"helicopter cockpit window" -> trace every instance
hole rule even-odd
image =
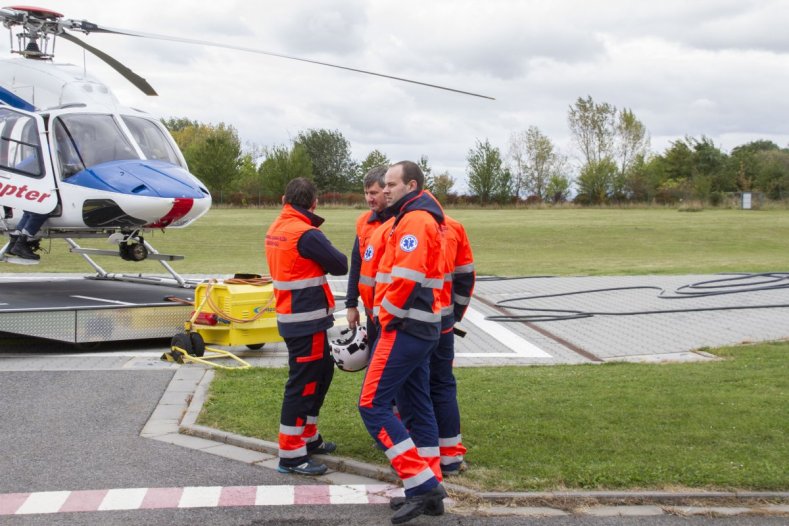
[[[77,159],[79,170],[112,161],[139,159],[139,156],[112,116],[96,114],[69,114],[59,116],[55,123],[56,140],[59,146],[61,140],[68,144],[68,149]],[[62,139],[57,135],[60,127]]]
[[[125,115],[121,117],[137,143],[138,143],[146,158],[151,159],[165,161],[176,165],[180,164],[178,157],[162,129],[156,123],[144,118]]]
[[[40,151],[40,144],[38,136],[36,123],[34,119],[6,109],[0,109],[0,169],[12,171],[33,177],[41,177],[43,173]]]
[[[71,176],[82,170],[83,167],[74,143],[70,138],[68,133],[63,123],[60,119],[56,119],[54,125],[55,149],[62,179],[66,179]]]

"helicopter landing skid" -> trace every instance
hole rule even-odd
[[[168,261],[183,259],[183,256],[173,256],[158,253],[148,242],[143,240],[142,243],[147,251],[146,259],[150,259],[157,260],[172,277],[172,279],[153,277],[145,277],[141,275],[135,276],[120,274],[108,273],[89,256],[94,255],[107,255],[120,257],[120,253],[117,251],[81,248],[72,238],[63,238],[71,247],[70,252],[80,254],[96,272],[98,274],[92,278],[95,279],[121,281],[140,282],[165,285],[170,286],[176,285],[184,288],[195,288],[199,282],[185,279],[172,268],[167,262]]]
[[[101,249],[83,248],[71,248],[70,252],[79,254],[83,254],[97,256],[113,256],[120,257],[119,251]],[[145,259],[148,259],[162,261],[175,261],[184,259],[184,256],[176,255],[171,255],[155,253],[148,253]]]
[[[26,259],[10,255],[4,255],[0,258],[0,262],[22,265],[38,265],[40,261],[36,260]]]

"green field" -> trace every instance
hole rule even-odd
[[[789,489],[789,376],[789,342],[714,351],[725,359],[716,362],[662,365],[621,364],[503,368],[462,368],[457,371],[464,434],[471,470],[460,478],[463,484],[487,490],[525,490],[581,488],[702,488],[784,490]],[[668,209],[566,209],[448,210],[467,227],[479,274],[506,276],[527,275],[616,275],[786,271],[789,248],[789,210],[746,211],[717,209],[691,213]],[[184,274],[266,273],[262,236],[279,209],[214,209],[189,229],[153,233],[148,239],[161,252],[187,256],[172,266]],[[218,372],[199,423],[273,441],[276,436],[286,368]],[[371,462],[386,462],[363,428],[356,406],[362,374],[337,373],[322,415],[322,430],[341,445],[339,454]],[[54,241],[39,266],[0,266],[1,272],[89,272],[90,268],[61,241]],[[327,219],[324,231],[346,254],[350,254],[358,209],[332,208],[318,210]],[[116,258],[96,258],[109,272],[163,273],[156,262],[128,263]],[[108,249],[106,242],[95,241],[83,245]]]
[[[725,359],[714,362],[653,365],[621,363],[573,366],[460,368],[456,370],[464,440],[470,470],[451,482],[490,491],[562,490],[567,489],[675,489],[679,488],[781,490],[789,489],[789,342],[722,349],[713,352]],[[218,371],[198,423],[276,442],[283,387],[287,378],[287,368]],[[337,372],[321,413],[321,431],[327,439],[338,442],[338,455],[383,465],[387,458],[375,448],[363,425],[356,406],[363,374]]]
[[[601,275],[709,273],[738,271],[757,272],[786,270],[789,251],[789,210],[756,211],[712,209],[691,213],[665,208],[628,209],[568,209],[447,210],[450,214],[465,224],[473,247],[478,273],[503,276],[528,275]],[[222,275],[236,273],[267,273],[263,250],[263,234],[279,210],[272,209],[214,209],[189,228],[152,233],[146,237],[159,252],[186,256],[185,260],[172,263],[175,269],[184,274]],[[43,255],[41,264],[33,266],[4,265],[2,272],[89,272],[90,268],[80,257],[70,254],[64,241],[43,242],[52,253]],[[349,255],[353,241],[354,220],[362,210],[346,208],[319,208],[318,213],[326,218],[324,230],[334,244]],[[128,263],[116,258],[101,257],[95,260],[109,272],[144,273],[162,273],[162,267],[155,262]],[[82,246],[112,248],[103,240],[88,240]]]

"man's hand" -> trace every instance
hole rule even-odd
[[[349,307],[346,314],[349,328],[354,329],[359,325],[360,317],[358,308],[354,307]]]

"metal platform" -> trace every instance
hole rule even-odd
[[[192,310],[192,306],[171,301],[165,298],[174,297],[193,302],[194,290],[180,287],[84,278],[8,278],[0,280],[0,332],[16,334],[73,343],[82,343],[156,338],[169,338],[182,329]]]

